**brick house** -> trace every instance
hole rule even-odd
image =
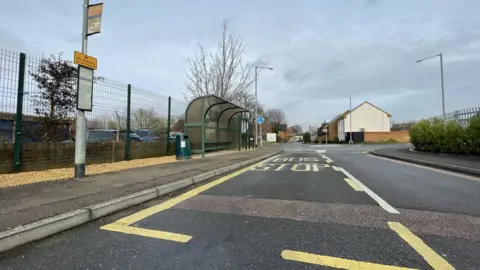
[[[335,140],[337,137],[340,142],[346,140],[347,135],[350,131],[354,132],[390,132],[390,127],[391,115],[378,107],[366,101],[351,110],[348,110],[332,119],[326,126],[328,130],[328,140]]]

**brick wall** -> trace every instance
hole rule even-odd
[[[395,140],[399,142],[409,142],[410,140],[409,132],[405,130],[400,131],[380,132],[365,132],[365,141],[370,142],[378,141]]]
[[[74,159],[75,147],[74,143],[67,143],[54,142],[50,143],[23,143],[21,159],[21,171],[30,171],[72,167],[74,164]],[[116,162],[124,160],[125,146],[124,142],[110,142],[106,143],[87,143],[87,164],[95,164]],[[131,142],[131,158],[136,159],[165,156],[166,148],[164,142]],[[8,142],[0,142],[0,173],[10,173],[14,171],[13,154],[13,144]],[[175,155],[175,145],[173,142],[170,149],[172,155]]]
[[[334,139],[338,138],[338,121],[334,121],[336,122],[331,123],[328,128],[328,140],[331,141],[336,140]]]

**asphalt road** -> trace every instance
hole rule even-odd
[[[163,199],[132,208],[108,217],[0,255],[0,269],[407,269],[480,269],[480,180],[373,157],[363,153],[377,146],[327,146],[290,144],[284,146],[285,153],[256,165]]]

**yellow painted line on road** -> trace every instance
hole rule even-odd
[[[249,170],[253,167],[259,165],[255,163],[255,165],[245,168],[228,175],[222,177],[209,183],[196,188],[174,198],[169,200],[162,203],[138,212],[129,216],[123,218],[115,222],[119,224],[129,225],[139,221],[150,216],[159,212],[170,208],[207,190],[211,188],[229,180]]]
[[[185,243],[192,239],[192,236],[181,234],[163,231],[147,229],[139,228],[131,226],[127,226],[119,224],[111,223],[100,228],[106,230],[112,231],[119,232],[132,235],[136,235],[153,238],[172,241],[176,242]]]
[[[281,251],[281,257],[284,259],[294,261],[306,263],[335,268],[342,269],[369,270],[410,270],[413,268],[408,268],[402,267],[385,265],[379,264],[346,259],[336,257],[326,256],[303,252],[298,251],[286,250]]]
[[[406,242],[421,255],[432,268],[445,270],[452,269],[456,269],[451,265],[442,257],[438,254],[432,249],[421,239],[412,233],[410,230],[400,223],[396,222],[388,222],[389,227],[394,231]]]
[[[145,229],[130,226],[130,225],[159,212],[170,208],[198,194],[235,177],[274,158],[278,157],[278,155],[255,164],[225,176],[206,184],[191,190],[183,194],[159,204],[120,219],[110,224],[104,225],[100,229],[124,233],[129,234],[155,238],[185,243],[189,241],[192,237],[187,235],[180,234],[157,230]]]
[[[302,164],[296,164],[292,166],[291,171],[293,171],[298,172],[296,171],[302,172],[306,172],[311,171],[311,165],[309,164],[305,164],[305,169],[298,169],[298,166]]]
[[[344,179],[349,186],[350,184],[350,187],[356,191],[363,191],[356,183],[349,178],[344,178]]]
[[[276,169],[275,170],[275,171],[279,171],[283,169],[284,167],[288,165],[289,164],[282,164]]]

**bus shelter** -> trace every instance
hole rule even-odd
[[[240,149],[242,142],[243,115],[249,111],[234,104],[214,95],[206,95],[193,99],[188,105],[185,114],[185,133],[189,136],[191,151],[193,153],[201,153],[203,157],[205,152],[224,149],[232,149],[236,148]]]

